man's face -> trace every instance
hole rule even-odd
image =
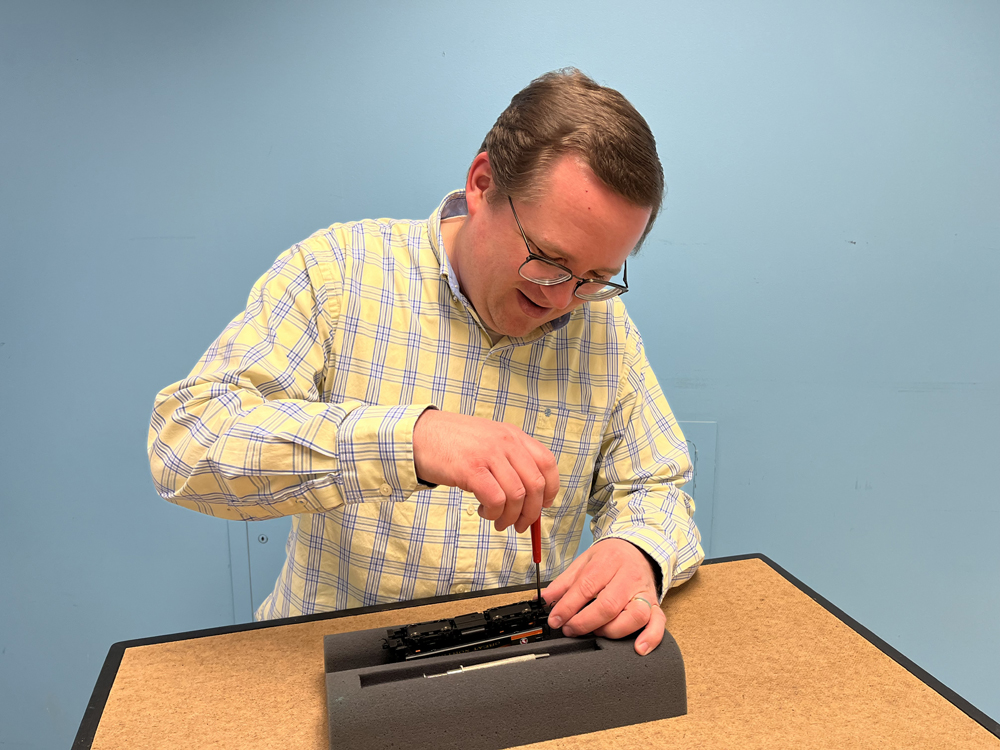
[[[523,279],[517,271],[527,256],[527,249],[507,200],[487,203],[484,192],[493,184],[487,155],[479,154],[470,171],[466,195],[470,212],[455,244],[454,263],[464,292],[489,329],[518,338],[569,312],[584,302],[575,296],[576,279],[552,286],[543,286]],[[606,187],[581,160],[568,155],[555,163],[548,174],[541,197],[531,202],[514,199],[514,206],[526,236],[532,244],[530,249],[566,267],[577,277],[610,279],[619,270],[643,234],[651,209],[636,207]]]

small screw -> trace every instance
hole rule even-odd
[[[264,534],[262,534],[257,537],[260,544],[265,544],[268,542],[268,537]]]

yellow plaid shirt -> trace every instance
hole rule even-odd
[[[611,536],[626,539],[648,553],[662,568],[664,590],[690,577],[703,559],[692,500],[678,488],[692,476],[686,443],[644,354],[641,340],[620,299],[587,303],[524,338],[500,338],[494,346],[450,270],[440,236],[440,220],[466,212],[463,192],[449,194],[428,221],[367,220],[330,226],[283,253],[252,289],[246,309],[224,329],[187,378],[163,390],[156,398],[147,447],[156,489],[168,501],[217,517],[248,520],[293,515],[285,563],[274,590],[255,613],[259,620],[533,582],[530,535],[498,531],[478,516],[475,496],[452,487],[425,488],[416,478],[412,452],[413,424],[429,406],[514,424],[546,445],[558,459],[561,488],[553,505],[542,514],[543,579],[553,579],[572,562],[589,511],[595,540]]]

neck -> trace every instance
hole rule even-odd
[[[461,245],[465,217],[454,217],[441,221],[441,236],[444,246],[443,250],[447,256],[453,274],[463,294],[468,298],[467,291],[462,283],[461,270],[461,253],[458,249]],[[504,335],[487,328],[483,325],[493,345]]]

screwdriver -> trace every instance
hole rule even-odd
[[[532,553],[536,571],[536,585],[539,603],[542,603],[540,583],[540,570],[539,565],[541,561],[541,517],[531,524]]]

